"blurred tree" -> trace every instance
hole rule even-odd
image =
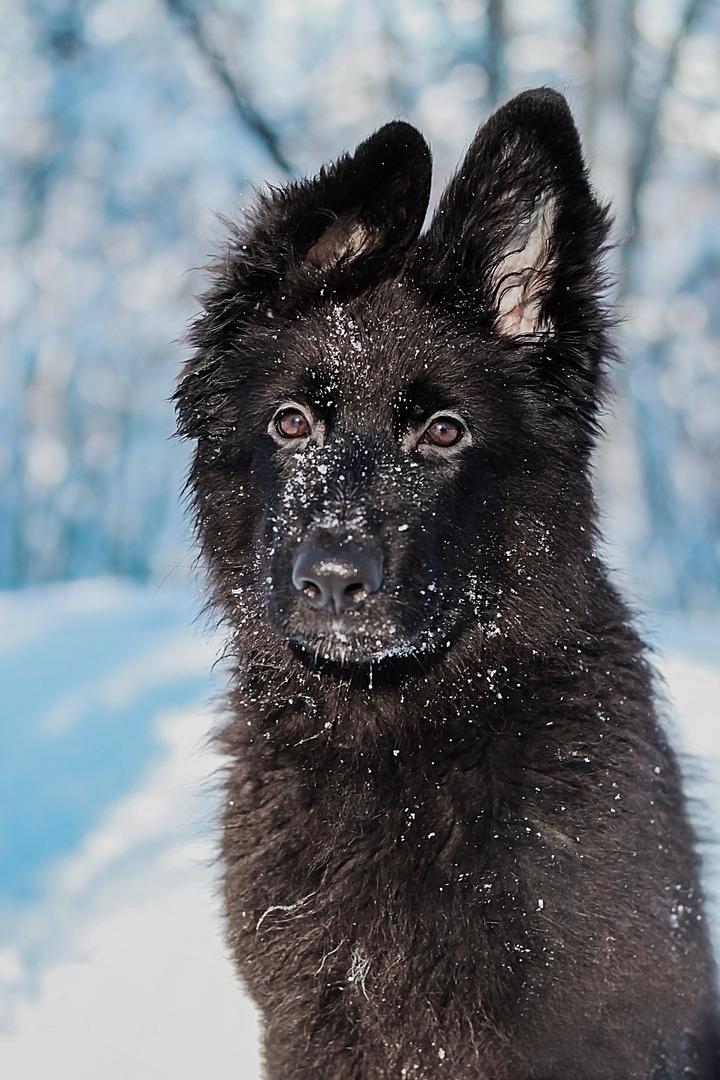
[[[163,574],[185,558],[176,494],[183,467],[182,450],[166,440],[173,426],[168,398],[178,358],[172,344],[192,310],[195,280],[183,270],[203,261],[215,211],[232,215],[249,180],[280,180],[317,166],[398,113],[422,127],[433,144],[440,175],[453,166],[483,115],[506,96],[528,85],[551,84],[567,93],[584,129],[597,185],[614,202],[622,244],[612,256],[630,321],[621,333],[631,361],[619,378],[625,423],[600,465],[615,535],[631,556],[643,589],[655,603],[717,604],[720,599],[720,406],[719,315],[720,5],[709,0],[326,0],[252,2],[248,0],[1,0],[0,70],[7,92],[0,113],[0,335],[9,362],[0,369],[0,416],[7,439],[0,460],[0,582],[7,585],[92,573]]]

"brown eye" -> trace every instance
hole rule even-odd
[[[284,439],[298,439],[307,438],[311,432],[311,426],[309,420],[301,410],[294,408],[286,408],[277,414],[274,420],[274,426],[277,433]]]
[[[458,420],[448,415],[435,418],[422,435],[421,441],[440,448],[448,448],[457,444],[464,435],[465,428]]]

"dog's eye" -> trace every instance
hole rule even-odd
[[[279,411],[274,417],[273,426],[276,433],[284,440],[307,438],[311,433],[311,424],[307,417],[300,409],[293,407],[288,407]]]
[[[441,416],[434,419],[424,432],[419,442],[445,449],[455,446],[462,438],[465,433],[464,425],[454,417],[448,416]]]

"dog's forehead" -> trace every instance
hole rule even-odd
[[[374,404],[389,403],[416,381],[430,378],[436,382],[450,376],[455,355],[463,352],[462,346],[448,335],[443,326],[396,286],[394,290],[344,302],[332,302],[300,315],[290,332],[289,343],[299,377],[310,377],[316,393],[332,395],[336,407],[351,410],[366,403],[371,396]]]

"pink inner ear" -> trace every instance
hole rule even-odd
[[[342,261],[352,262],[371,246],[372,235],[362,222],[353,217],[349,219],[337,219],[326,229],[306,253],[304,263],[316,270],[328,269]]]
[[[529,220],[522,223],[512,234],[501,257],[492,274],[496,308],[495,328],[503,335],[513,337],[528,334],[535,334],[551,329],[542,315],[542,305],[551,283],[552,266],[551,243],[555,212],[554,200],[544,198],[535,208]]]

